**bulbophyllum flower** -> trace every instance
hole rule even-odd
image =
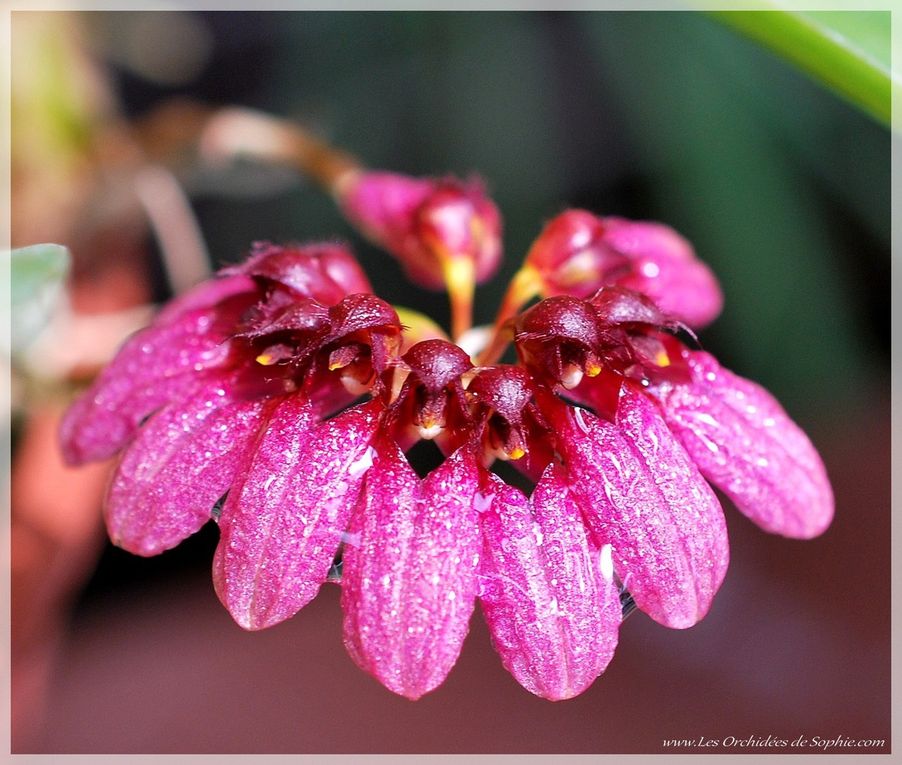
[[[586,299],[603,286],[623,286],[648,296],[665,312],[693,327],[703,327],[715,319],[722,309],[723,297],[717,281],[710,269],[698,258],[687,240],[670,227],[652,221],[634,221],[614,216],[600,217],[583,210],[573,209],[565,211],[548,222],[528,253],[525,280],[536,279],[542,296],[567,295]]]
[[[213,518],[221,533],[212,568],[215,591],[239,625],[250,630],[267,628],[295,615],[327,581],[341,581],[344,644],[355,662],[394,692],[415,700],[440,685],[458,658],[477,602],[504,665],[522,686],[545,699],[565,699],[581,693],[603,672],[614,655],[626,600],[668,628],[688,628],[706,615],[728,568],[729,550],[723,512],[709,481],[767,531],[803,539],[820,534],[833,518],[833,497],[822,462],[810,441],[766,390],[723,369],[712,356],[683,341],[687,326],[711,315],[711,284],[699,291],[701,265],[662,226],[622,223],[633,232],[618,240],[612,219],[589,221],[578,211],[575,220],[601,229],[597,251],[616,282],[588,294],[580,281],[518,313],[522,296],[513,285],[485,350],[472,356],[423,316],[395,309],[376,297],[354,258],[341,245],[256,246],[244,264],[228,268],[165,308],[151,327],[135,335],[63,419],[63,453],[73,465],[124,451],[106,497],[106,520],[113,542],[140,555],[154,555],[175,545]],[[372,227],[392,247],[404,240],[392,223],[470,193],[431,182],[377,176],[357,190]],[[405,455],[420,440],[432,440],[444,456],[440,465],[422,478]],[[461,228],[454,203],[447,219],[432,220],[441,241],[472,242],[483,234]],[[507,461],[535,484],[530,492],[507,483],[492,468]],[[546,230],[530,251],[532,269],[551,251],[567,253]],[[516,348],[516,364],[497,363],[507,341]],[[659,263],[658,275],[636,275],[641,262]],[[551,274],[567,273],[567,257],[548,267]],[[473,292],[475,268],[462,292]],[[595,233],[578,247],[595,247]]]

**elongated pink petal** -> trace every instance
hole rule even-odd
[[[212,318],[207,307],[187,311],[168,323],[148,327],[132,336],[84,394],[68,409],[61,424],[61,440],[64,457],[69,464],[76,465],[112,456],[130,440],[144,418],[158,408],[171,401],[189,395],[196,386],[198,373],[222,365],[228,357],[229,347],[222,334],[211,330]]]
[[[493,644],[504,664],[518,682],[534,694],[553,700],[570,698],[583,692],[606,668],[616,648],[622,613],[618,587],[614,580],[610,545],[600,551],[589,542],[579,508],[570,494],[562,468],[554,465],[547,467],[530,500],[495,476],[491,475],[492,505],[479,515],[484,542],[480,576],[480,599]]]
[[[220,517],[221,537],[214,559],[214,582],[218,596],[237,622],[246,629],[262,629],[289,618],[313,598],[325,580],[371,460],[370,444],[382,409],[374,402],[359,406],[315,427],[311,404],[294,395],[279,405],[264,424],[251,461],[228,495]]]
[[[688,357],[693,383],[662,387],[660,393],[665,418],[705,476],[728,495],[741,511],[765,530],[795,538],[811,538],[823,532],[830,524],[834,511],[833,493],[821,458],[803,431],[792,421],[778,402],[763,388],[724,369],[711,355],[703,352],[689,352]]]
[[[718,281],[706,264],[697,258],[690,243],[673,229],[665,225],[649,221],[635,221],[614,217],[602,218],[604,229],[603,241],[615,251],[628,257],[632,267],[629,275],[617,279],[616,283],[647,295],[664,311],[694,327],[701,327],[713,321],[722,310],[723,298]]]
[[[141,429],[138,436],[125,453],[110,484],[104,511],[111,541],[130,552],[141,555],[154,555],[175,546],[209,520],[212,507],[229,488],[247,455],[248,446],[253,443],[265,406],[263,402],[236,400],[227,387],[213,386],[203,390],[193,398],[170,405],[155,414]]]
[[[586,411],[559,406],[551,408],[572,490],[598,543],[612,545],[614,567],[640,608],[657,621],[674,628],[690,627],[704,616],[726,572],[729,554],[724,518],[718,500],[674,435],[669,431],[655,404],[643,394],[625,385],[621,398],[617,424],[602,420]]]
[[[342,594],[345,645],[355,662],[394,692],[415,700],[442,682],[457,659],[465,638],[476,595],[476,569],[481,551],[474,500],[478,487],[478,468],[471,454],[460,449],[427,477],[422,483],[394,442],[380,444],[374,466],[369,472],[360,506],[355,511],[343,557]]]

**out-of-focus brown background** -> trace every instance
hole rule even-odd
[[[13,434],[13,752],[662,752],[664,738],[887,739],[890,732],[889,134],[776,58],[700,14],[616,13],[18,13],[13,20],[13,246],[58,241],[74,254],[66,310],[15,371]],[[448,319],[432,294],[404,283],[397,265],[354,235],[323,193],[291,170],[246,162],[215,168],[198,155],[196,139],[210,108],[245,105],[300,122],[376,167],[416,174],[481,173],[504,213],[507,260],[498,279],[478,292],[477,321],[489,321],[505,283],[543,222],[566,206],[668,222],[689,237],[723,281],[727,309],[700,340],[726,364],[772,389],[820,448],[836,490],[837,520],[820,539],[799,543],[761,533],[726,503],[732,551],[731,569],[707,619],[689,631],[668,631],[637,612],[623,625],[618,651],[606,674],[578,699],[553,704],[528,695],[500,666],[478,611],[458,664],[443,687],[414,704],[396,697],[355,668],[342,647],[338,587],[332,585],[292,620],[260,633],[243,633],[218,603],[208,575],[217,532],[213,524],[175,550],[152,560],[129,556],[104,542],[99,503],[109,466],[64,469],[55,446],[55,426],[72,386],[87,379],[122,337],[147,319],[149,307],[213,268],[239,259],[253,240],[344,238],[353,243],[383,297]],[[731,747],[707,751],[776,751]]]

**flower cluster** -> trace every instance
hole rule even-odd
[[[341,580],[345,646],[357,664],[395,692],[414,699],[440,685],[458,658],[477,600],[504,665],[526,689],[548,699],[564,699],[583,692],[604,670],[614,654],[626,593],[650,617],[666,626],[686,629],[706,614],[727,570],[729,551],[723,512],[709,481],[767,531],[800,538],[814,537],[827,527],[834,511],[831,489],[817,451],[768,392],[728,371],[685,337],[718,314],[723,299],[715,279],[678,234],[665,226],[568,211],[549,223],[529,252],[494,328],[495,340],[474,357],[434,328],[422,336],[373,292],[349,250],[341,245],[255,246],[248,260],[181,296],[159,314],[152,326],[134,336],[64,418],[63,453],[72,465],[108,457],[124,448],[106,500],[106,521],[114,543],[143,556],[171,549],[213,517],[221,531],[212,569],[216,592],[237,622],[246,629],[263,629],[295,615],[330,578]],[[479,185],[362,173],[346,184],[342,203],[350,218],[403,262],[412,276],[427,285],[487,277],[500,257],[500,216]],[[434,440],[445,460],[422,479],[404,454],[421,439]],[[529,496],[490,470],[497,459],[508,462],[536,484]],[[516,364],[497,363],[508,342],[516,349]],[[534,294],[544,298],[522,310]]]

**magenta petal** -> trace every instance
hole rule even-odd
[[[604,229],[603,241],[616,251],[627,256],[633,265],[631,275],[618,279],[617,284],[640,292],[648,296],[664,311],[694,327],[701,327],[713,321],[722,309],[723,297],[718,281],[708,266],[696,257],[692,247],[687,240],[670,227],[652,221],[633,221],[615,217],[602,218]]]
[[[289,618],[313,598],[325,580],[347,524],[372,454],[370,444],[382,409],[373,402],[357,407],[315,427],[312,404],[295,395],[280,404],[263,425],[250,466],[229,493],[220,518],[221,537],[214,559],[214,582],[217,593],[236,621],[246,629],[262,629]]]
[[[198,385],[197,373],[221,365],[228,357],[229,347],[220,333],[211,331],[212,319],[208,308],[200,308],[185,312],[169,323],[157,324],[140,331],[127,340],[116,356],[81,397],[67,410],[61,425],[61,439],[64,457],[69,464],[76,465],[112,456],[130,440],[141,422],[156,409],[173,400],[189,395]]]
[[[830,525],[834,510],[833,493],[822,461],[807,436],[789,417],[778,402],[763,388],[726,370],[709,353],[691,352],[688,357],[693,383],[663,388],[660,394],[665,418],[705,476],[728,495],[741,511],[765,530],[795,538],[811,538],[823,532]]]
[[[584,411],[561,406],[552,409],[571,488],[599,544],[612,544],[614,568],[640,608],[657,621],[674,628],[690,627],[704,616],[726,572],[729,554],[724,517],[718,500],[682,446],[667,427],[656,406],[646,395],[625,386],[621,397],[616,425]]]
[[[109,488],[105,510],[109,534],[114,543],[135,554],[154,555],[175,546],[209,520],[212,507],[230,486],[240,468],[259,425],[264,406],[263,401],[235,401],[225,388],[212,387],[203,391],[194,398],[167,406],[152,417],[123,456]]]
[[[402,239],[410,229],[414,213],[427,197],[433,188],[433,182],[428,179],[411,178],[403,175],[383,172],[364,172],[355,176],[341,192],[341,205],[346,215],[374,240],[382,244],[403,245]]]
[[[619,588],[614,581],[610,545],[600,551],[590,544],[577,504],[571,497],[561,467],[548,466],[528,502],[523,493],[491,475],[491,485],[494,496],[490,507],[479,515],[484,540],[483,559],[480,568],[480,599],[493,642],[504,664],[518,682],[534,694],[553,700],[570,698],[583,692],[606,668],[616,648],[621,614]]]
[[[355,511],[344,552],[342,604],[345,612],[344,631],[346,649],[359,666],[396,693],[414,700],[438,686],[445,678],[459,655],[475,602],[476,576],[480,547],[474,498],[478,489],[478,468],[472,455],[460,449],[421,483],[398,446],[393,442],[379,445],[376,461],[368,475],[361,504]]]

